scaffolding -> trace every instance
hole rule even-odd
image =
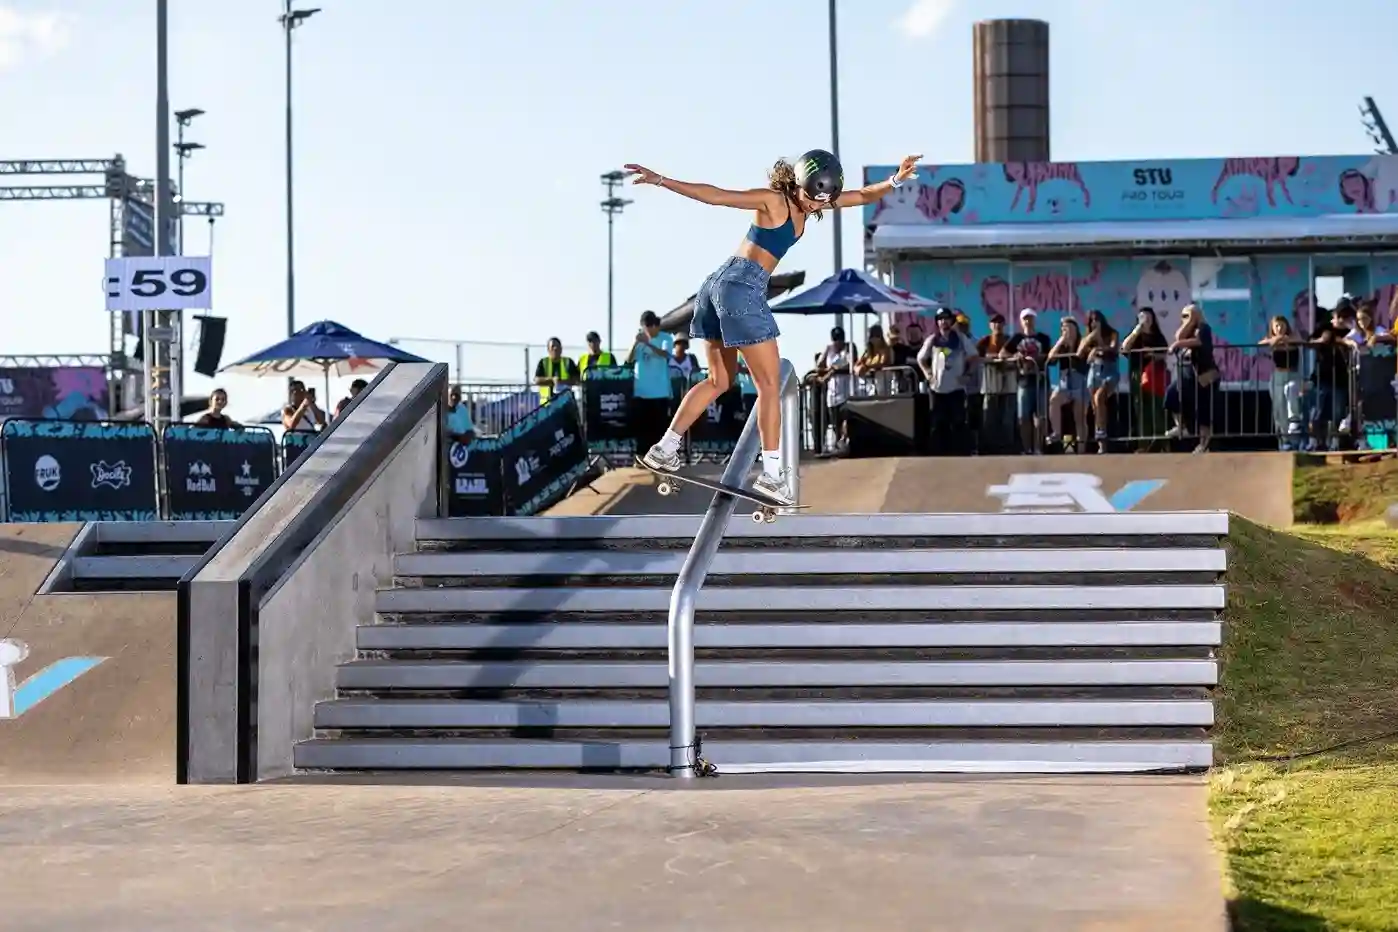
[[[124,157],[119,153],[110,158],[0,160],[0,174],[20,178],[47,177],[100,176],[100,180],[44,184],[24,183],[0,186],[0,201],[37,201],[105,199],[109,201],[110,257],[155,255],[155,182],[129,174]],[[162,311],[153,315],[153,326],[145,327],[141,315],[112,311],[109,324],[109,351],[107,355],[61,355],[25,358],[102,360],[108,378],[110,406],[113,412],[143,404],[149,390],[156,400],[156,430],[178,418],[183,381],[182,311]],[[171,188],[181,227],[184,216],[208,217],[211,222],[225,214],[223,203],[185,201],[175,184]],[[127,349],[128,337],[139,341],[141,365],[135,365]],[[177,227],[163,232],[171,248],[181,242]],[[167,247],[163,252],[172,255],[179,251]]]

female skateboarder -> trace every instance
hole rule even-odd
[[[842,168],[834,155],[823,150],[810,150],[792,164],[780,159],[770,172],[768,187],[739,191],[674,180],[633,163],[625,166],[636,184],[654,184],[703,203],[755,211],[753,221],[735,253],[705,280],[696,296],[691,336],[705,341],[708,379],[693,385],[682,400],[663,439],[646,452],[642,461],[652,469],[672,473],[680,467],[679,449],[683,435],[711,403],[731,386],[738,370],[737,357],[740,349],[757,389],[756,411],[762,444],[762,473],[753,488],[786,504],[794,504],[788,476],[780,467],[780,357],[776,340],[780,333],[767,300],[768,282],[780,259],[803,235],[808,217],[820,219],[824,211],[873,203],[915,175],[919,155],[907,156],[890,179],[844,193]]]

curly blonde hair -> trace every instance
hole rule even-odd
[[[794,166],[784,159],[779,159],[769,172],[769,187],[782,195],[799,206],[801,202],[799,198],[800,188],[797,182]],[[823,208],[817,208],[808,212],[818,220],[822,218]]]

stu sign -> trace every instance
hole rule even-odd
[[[1128,511],[1166,484],[1166,479],[1136,480],[1128,482],[1110,496],[1103,492],[1101,477],[1085,473],[1032,473],[1011,475],[1005,484],[986,487],[987,495],[1001,499],[1003,512],[1058,513],[1108,513]]]

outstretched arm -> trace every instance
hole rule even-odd
[[[868,185],[854,191],[843,192],[835,201],[835,207],[842,208],[867,205],[879,201],[898,185],[916,175],[917,162],[922,155],[911,155],[904,158],[895,174],[888,179]]]
[[[741,191],[721,188],[709,184],[685,182],[665,177],[636,164],[626,164],[625,169],[635,176],[634,184],[653,184],[706,204],[744,209],[771,209],[777,207],[782,195],[770,189],[764,188],[749,189]]]

